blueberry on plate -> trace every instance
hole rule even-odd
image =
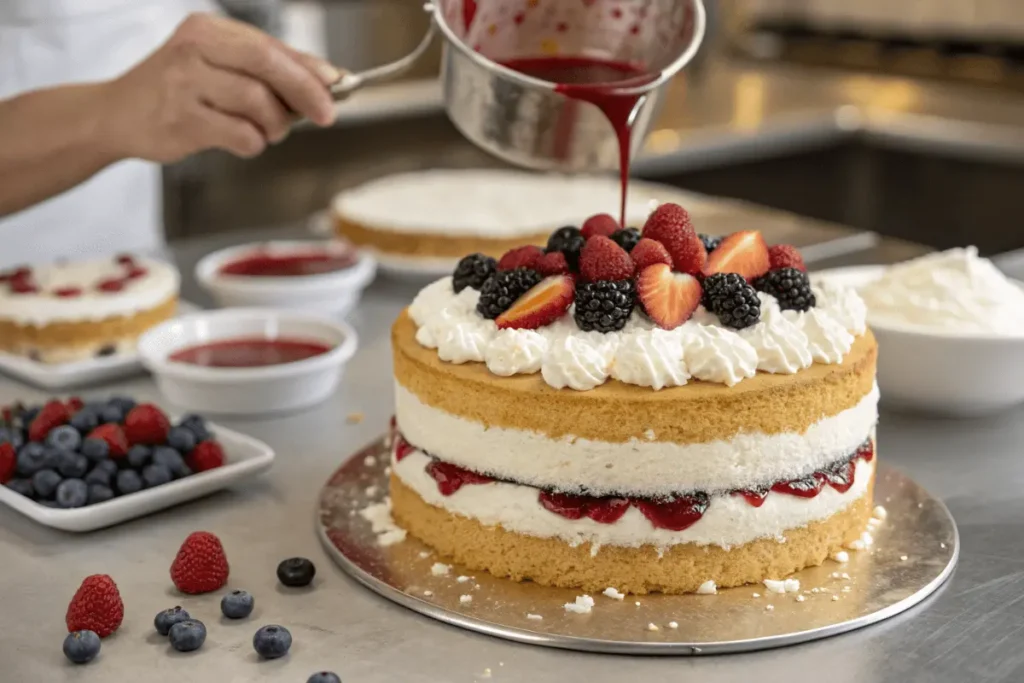
[[[209,431],[205,421],[202,417],[194,414],[189,414],[180,421],[179,426],[187,429],[193,433],[197,441],[204,441],[210,439],[212,435]]]
[[[58,506],[65,509],[78,508],[85,506],[88,502],[88,487],[84,481],[76,478],[66,479],[59,484],[57,488],[55,498]]]
[[[101,647],[101,640],[95,632],[90,630],[82,630],[69,633],[65,638],[63,644],[63,651],[67,659],[76,664],[84,664],[90,662],[99,654]]]
[[[100,420],[105,423],[119,423],[123,422],[126,413],[117,405],[109,403],[101,409]]]
[[[182,426],[178,426],[170,428],[167,439],[167,445],[180,453],[188,453],[195,447],[197,440],[195,433],[192,430]]]
[[[127,461],[130,467],[140,470],[149,464],[153,454],[152,448],[144,445],[134,445],[129,448],[127,455]]]
[[[61,450],[73,452],[77,450],[81,444],[82,440],[79,431],[70,425],[62,425],[51,430],[46,437],[46,444]]]
[[[114,396],[108,400],[107,405],[112,405],[118,407],[122,413],[126,415],[130,410],[136,406],[136,401],[130,397],[118,396]]]
[[[19,451],[17,455],[17,472],[24,477],[30,477],[47,465],[47,453],[45,448],[41,443],[31,442],[24,445]]]
[[[160,635],[167,636],[172,626],[177,623],[191,619],[189,613],[180,606],[175,607],[161,611],[156,616],[154,620],[154,625],[157,631]]]
[[[33,499],[35,498],[35,494],[34,487],[30,479],[21,478],[17,478],[9,481],[6,485],[9,489],[26,497]]]
[[[153,449],[153,464],[165,466],[174,478],[179,478],[187,476],[191,474],[191,470],[189,469],[180,453],[173,448],[166,446],[159,446]]]
[[[280,582],[286,586],[293,587],[301,587],[308,586],[312,581],[316,573],[316,569],[313,563],[309,559],[298,557],[293,557],[280,562],[277,568],[277,575]]]
[[[159,486],[169,483],[172,479],[172,475],[170,469],[164,465],[157,464],[153,464],[144,468],[142,472],[142,478],[145,485],[148,488]]]
[[[19,430],[6,427],[0,427],[0,443],[9,443],[16,449],[20,448],[23,443],[23,437]]]
[[[57,456],[56,469],[63,476],[69,478],[83,478],[90,468],[90,461],[84,456],[71,451],[60,451]]]
[[[133,470],[127,469],[118,471],[116,478],[116,488],[122,495],[126,495],[138,492],[143,489],[143,481],[139,474]]]
[[[31,481],[34,489],[38,497],[48,499],[53,497],[59,484],[64,480],[62,476],[52,469],[45,469],[39,471],[34,474]]]
[[[187,619],[173,624],[170,628],[168,634],[171,646],[176,650],[180,652],[190,652],[198,649],[203,645],[207,634],[205,626],[201,621],[193,619]]]
[[[101,484],[88,484],[88,505],[92,505],[104,502],[112,499],[116,496],[113,491],[109,486]]]
[[[112,460],[104,460],[97,463],[94,467],[95,470],[103,470],[107,472],[113,477],[119,470],[117,463]]]
[[[292,636],[286,628],[278,625],[269,625],[259,628],[253,638],[253,645],[256,652],[265,659],[274,659],[286,656],[292,644]]]
[[[87,438],[82,441],[80,451],[85,457],[94,462],[98,462],[108,458],[110,452],[109,445],[104,439],[94,438]]]
[[[221,610],[225,617],[232,619],[241,619],[247,617],[252,613],[254,606],[254,599],[252,595],[246,591],[242,590],[234,590],[222,597],[221,604]]]
[[[307,683],[341,683],[341,680],[339,676],[332,672],[322,671],[313,674],[307,679]]]
[[[86,406],[74,414],[70,420],[70,425],[76,429],[82,434],[87,434],[97,427],[100,421],[97,412],[88,406]]]

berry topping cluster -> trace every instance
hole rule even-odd
[[[454,272],[453,285],[457,293],[468,287],[481,291],[477,311],[484,318],[495,319],[499,328],[534,329],[554,323],[571,311],[579,329],[606,333],[621,330],[637,307],[662,329],[674,329],[688,321],[701,304],[727,327],[740,330],[758,323],[762,314],[758,290],[777,298],[782,310],[805,311],[816,304],[800,252],[790,245],[768,246],[759,231],[740,231],[720,238],[697,233],[685,208],[667,202],[653,211],[641,230],[621,227],[608,213],[589,217],[580,228],[569,226],[558,229],[549,238],[545,249],[535,246],[517,247],[496,260],[477,253],[463,258]]]
[[[119,268],[118,275],[107,277],[91,284],[92,289],[99,292],[114,293],[122,291],[130,281],[144,277],[148,272],[146,268],[138,264],[134,256],[125,254],[115,257],[114,262]],[[14,294],[40,294],[42,290],[35,277],[33,270],[25,265],[6,272],[0,272],[0,285],[6,285],[9,291]],[[75,298],[81,296],[85,290],[82,286],[69,286],[57,287],[48,291],[48,295],[58,298]]]

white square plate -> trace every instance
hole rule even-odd
[[[107,527],[200,497],[230,486],[242,480],[266,471],[274,461],[274,452],[268,445],[251,437],[208,422],[208,428],[225,450],[225,464],[218,468],[195,474],[162,485],[93,505],[74,509],[51,508],[40,504],[4,486],[0,486],[0,501],[40,524],[69,532],[87,532]]]
[[[140,358],[137,352],[133,351],[102,358],[95,358],[71,363],[53,364],[40,363],[25,357],[0,352],[0,372],[38,387],[54,390],[61,390],[90,385],[139,373],[143,370]],[[178,305],[177,316],[184,315],[201,310],[200,306],[181,300]]]

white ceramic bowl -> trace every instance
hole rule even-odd
[[[139,339],[138,348],[144,366],[151,371],[160,390],[171,402],[194,411],[233,415],[267,414],[292,411],[311,406],[324,400],[334,392],[340,381],[344,366],[357,349],[357,336],[353,329],[345,323],[315,314],[268,309],[240,308],[202,312],[168,321],[150,330]],[[332,347],[328,352],[307,359],[275,365],[249,368],[204,367],[170,360],[172,354],[188,347],[236,338],[297,338],[318,341]]]
[[[305,253],[318,250],[352,250],[352,246],[339,241],[276,241],[248,244],[216,251],[201,259],[195,269],[195,276],[202,287],[207,290],[221,307],[276,307],[320,313],[344,317],[354,308],[366,286],[373,280],[376,272],[376,263],[373,257],[363,249],[358,252],[358,260],[352,267],[337,271],[312,275],[287,277],[264,277],[225,275],[219,272],[224,265],[253,253],[268,250],[273,253]]]
[[[868,323],[879,343],[878,382],[883,404],[892,407],[948,416],[971,417],[1000,411],[1024,402],[1024,336],[1012,337],[923,330],[872,315],[869,309]],[[812,280],[826,278],[857,289],[880,277],[885,270],[885,266],[865,266],[830,270],[812,273]]]

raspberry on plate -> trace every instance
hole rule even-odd
[[[70,414],[66,405],[60,401],[54,400],[47,402],[31,422],[28,435],[30,441],[43,441],[51,430],[68,422]]]
[[[650,238],[641,238],[630,254],[634,264],[634,271],[637,275],[649,266],[659,263],[665,264],[671,267],[673,266],[672,258],[668,252],[662,244]]]
[[[588,240],[595,236],[599,235],[609,237],[621,228],[617,220],[607,213],[603,213],[594,215],[587,219],[581,227],[581,232],[584,238]]]
[[[649,216],[643,230],[642,237],[652,239],[662,244],[671,257],[675,270],[693,275],[699,274],[707,263],[707,253],[703,243],[691,224],[688,213],[679,205],[668,203],[660,206]]]
[[[736,273],[750,281],[763,275],[769,270],[770,264],[768,250],[760,231],[741,231],[726,236],[718,247],[711,255],[704,270],[705,275],[724,273]]]
[[[793,268],[805,272],[807,269],[801,254],[797,248],[792,245],[775,245],[768,248],[770,270],[776,270],[784,268]]]
[[[109,575],[92,575],[85,578],[69,604],[66,614],[66,625],[69,632],[88,630],[93,631],[102,638],[109,636],[119,628],[124,616],[124,607],[117,586]]]
[[[536,329],[551,324],[563,316],[568,310],[574,299],[574,278],[570,275],[556,275],[544,279],[516,300],[509,309],[497,317],[496,324],[499,329]]]
[[[185,460],[186,464],[192,471],[196,473],[213,469],[223,466],[225,459],[224,450],[218,442],[212,440],[208,440],[197,444]]]
[[[518,268],[528,268],[535,269],[543,256],[544,252],[540,247],[532,245],[528,245],[513,249],[505,253],[498,262],[497,267],[498,271],[507,271],[514,270]]]
[[[629,255],[617,244],[609,238],[601,235],[597,235],[587,241],[580,255],[580,273],[587,282],[610,281],[619,281],[631,278],[633,273],[633,263]]]
[[[218,590],[226,584],[229,576],[229,565],[220,540],[212,533],[201,531],[190,534],[185,540],[171,566],[170,573],[174,585],[182,592],[188,594],[201,594]]]
[[[700,282],[694,276],[684,273],[673,273],[667,264],[654,264],[646,268],[637,279],[638,296],[648,316],[662,328],[670,330],[678,327],[688,320],[701,302],[702,290]]]
[[[146,403],[137,405],[130,410],[124,420],[124,433],[130,443],[135,444],[157,445],[165,443],[170,429],[170,423],[167,417],[156,405]]]

